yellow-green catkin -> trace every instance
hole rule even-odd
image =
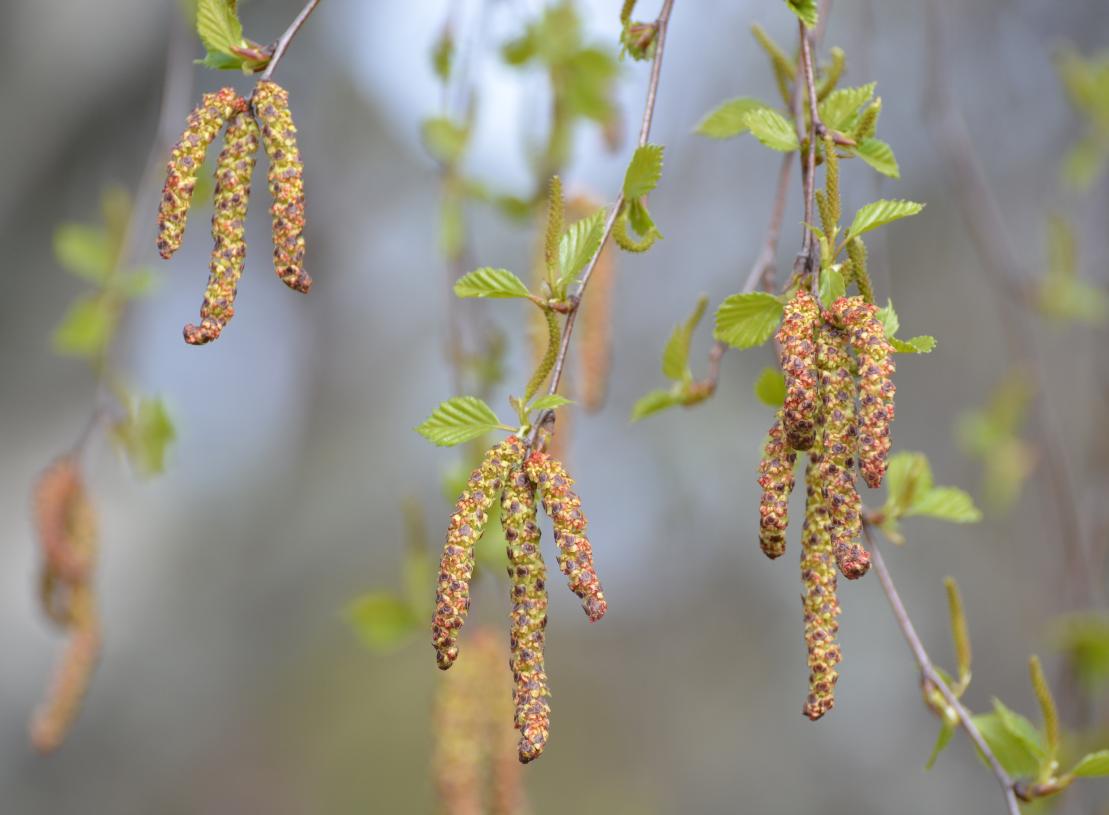
[[[871,281],[867,267],[867,249],[861,238],[855,237],[848,241],[846,247],[852,277],[847,282],[853,282],[857,285],[860,295],[866,303],[874,303],[874,295]]]
[[[313,283],[304,268],[305,244],[303,233],[305,228],[305,200],[303,180],[303,165],[297,144],[296,131],[288,104],[288,92],[271,81],[261,81],[257,85],[252,98],[253,110],[261,126],[262,139],[270,164],[268,175],[269,188],[273,201],[271,206],[275,273],[285,284],[296,291],[307,292]]]
[[[760,504],[760,546],[765,555],[773,559],[782,555],[786,547],[786,531],[788,524],[788,501],[794,487],[794,466],[797,453],[788,445],[780,411],[770,432],[759,467],[759,484],[763,489]]]
[[[830,529],[830,517],[820,478],[821,453],[818,446],[811,451],[806,473],[807,500],[805,520],[802,533],[801,572],[804,593],[802,597],[805,639],[808,653],[809,691],[802,712],[811,720],[817,720],[833,707],[835,685],[838,678],[836,667],[841,660],[841,651],[835,640],[840,610],[837,595],[837,576]]]
[[[198,175],[208,147],[234,112],[239,97],[232,88],[223,88],[217,92],[205,94],[201,103],[188,116],[186,129],[172,150],[167,166],[166,177],[159,206],[157,248],[163,258],[168,259],[180,248],[185,230],[190,206]]]
[[[450,668],[458,656],[458,637],[470,606],[470,583],[474,568],[474,546],[481,537],[488,521],[488,511],[502,488],[510,469],[521,461],[524,450],[522,442],[514,435],[487,451],[481,464],[473,470],[466,487],[458,499],[449,523],[438,575],[436,603],[432,621],[432,642],[437,654],[437,665],[444,670]]]
[[[890,427],[895,415],[895,386],[892,380],[895,368],[892,347],[886,336],[884,327],[877,315],[877,307],[860,297],[842,297],[832,304],[831,313],[834,321],[845,330],[856,357],[858,366],[859,424],[858,452],[859,468],[865,482],[873,489],[880,485],[886,470],[888,456],[891,446]]]
[[[216,339],[234,315],[234,300],[245,263],[246,249],[245,228],[251,184],[259,141],[259,130],[244,101],[241,109],[229,123],[223,147],[217,161],[212,228],[213,248],[210,261],[209,279],[200,313],[200,325],[187,324],[182,332],[188,344],[199,345]]]
[[[572,489],[574,482],[559,461],[542,452],[535,452],[527,459],[526,470],[528,476],[541,492],[544,509],[552,521],[555,541],[559,551],[558,562],[561,570],[567,578],[570,589],[581,599],[583,608],[590,621],[595,623],[606,613],[607,605],[600,581],[595,571],[592,546],[586,534],[587,519],[581,508],[580,499]]]
[[[826,320],[818,332],[818,358],[822,404],[822,432],[819,477],[829,515],[831,539],[836,563],[846,578],[856,579],[865,574],[870,566],[869,555],[857,541],[861,531],[861,504],[856,485],[855,459],[858,442],[858,432],[855,413],[856,385],[851,369],[845,332]]]
[[[782,416],[782,421],[788,443],[794,450],[807,451],[814,443],[818,405],[815,332],[820,319],[820,306],[807,288],[801,286],[785,307],[783,320],[776,336],[780,351],[779,359],[785,380],[786,393]]]
[[[508,572],[511,583],[511,665],[514,682],[515,725],[519,731],[518,756],[520,763],[527,763],[541,756],[548,740],[550,723],[549,691],[544,662],[544,646],[548,601],[545,567],[539,546],[540,532],[537,522],[535,487],[522,467],[516,467],[508,475],[501,501],[501,518],[509,560]]]

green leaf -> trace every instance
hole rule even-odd
[[[818,19],[818,9],[817,0],[787,0],[787,4],[792,12],[809,28],[813,28],[817,25]]]
[[[933,477],[929,461],[925,453],[909,451],[900,451],[889,457],[885,479],[888,497],[884,509],[884,514],[900,516],[921,497],[927,495],[933,488]]]
[[[670,391],[658,390],[649,393],[638,400],[634,406],[629,420],[635,422],[671,407],[682,404],[681,396]]]
[[[506,269],[483,267],[464,275],[456,281],[453,288],[455,295],[461,298],[525,298],[529,296],[529,292],[525,284],[515,275]]]
[[[235,0],[198,0],[196,7],[196,30],[207,51],[235,57],[231,49],[240,46],[243,39],[242,28],[238,19]]]
[[[900,177],[899,167],[891,147],[884,141],[871,137],[864,140],[850,151],[860,158],[875,170],[885,176],[896,179]]]
[[[662,360],[662,374],[673,381],[686,381],[692,378],[688,363],[692,335],[707,308],[708,300],[707,296],[702,295],[699,299],[693,312],[687,320],[675,326],[664,349]]]
[[[375,592],[365,594],[353,600],[347,607],[344,617],[366,647],[376,651],[386,651],[396,646],[414,632],[423,620],[417,617],[410,605],[393,595],[385,592]]]
[[[560,288],[568,285],[583,269],[600,248],[604,232],[606,211],[603,207],[593,214],[574,223],[561,236],[559,244]]]
[[[571,400],[559,394],[550,394],[541,396],[535,399],[529,406],[529,411],[542,411],[556,408],[573,403]]]
[[[951,724],[946,719],[941,722],[941,726],[931,753],[924,768],[929,770],[933,767],[940,754],[950,742],[955,731],[955,726]]]
[[[1037,773],[1039,766],[1038,757],[1029,750],[1023,739],[1013,734],[998,712],[973,716],[972,720],[989,747],[1005,770],[1012,775],[1030,777]],[[986,760],[980,753],[980,758],[987,764]]]
[[[663,160],[663,147],[655,144],[648,144],[636,149],[627,169],[623,186],[624,197],[629,200],[634,200],[642,197],[654,190],[661,177]]]
[[[768,406],[776,408],[784,405],[786,390],[784,376],[778,368],[772,367],[765,367],[754,383],[754,392],[758,399]]]
[[[138,408],[126,419],[115,426],[114,432],[136,473],[143,477],[151,477],[164,472],[167,449],[177,437],[175,427],[161,397],[144,397],[139,403]]]
[[[891,200],[883,199],[863,206],[856,214],[847,235],[847,239],[858,236],[879,227],[897,220],[917,214],[924,208],[924,204],[903,200]]]
[[[724,300],[716,312],[714,338],[739,349],[756,347],[766,342],[774,332],[783,317],[783,304],[773,295],[763,292],[732,294]]]
[[[1109,775],[1109,748],[1085,755],[1075,766],[1070,773],[1080,777],[1097,777]]]
[[[654,240],[662,238],[647,208],[641,200],[631,200],[626,206],[629,222],[635,232],[653,245]]]
[[[474,397],[465,396],[453,398],[440,404],[427,420],[415,429],[419,433],[434,444],[441,446],[452,446],[472,440],[501,427],[501,423],[492,409],[483,401]]]
[[[842,88],[834,91],[820,104],[818,109],[821,120],[827,128],[841,132],[847,130],[851,122],[861,107],[871,99],[877,86],[874,82],[858,87]]]
[[[1109,682],[1109,613],[1088,612],[1070,614],[1055,620],[1053,638],[1057,648],[1067,656],[1083,686],[1091,697],[1098,697],[1102,690]]]
[[[1000,699],[994,698],[992,704],[1004,727],[1014,738],[1018,740],[1025,750],[1039,762],[1046,754],[1041,735],[1035,726],[1024,716],[1010,709],[1002,703]]]
[[[241,70],[246,60],[237,55],[213,51],[208,51],[203,60],[195,60],[196,63],[215,70]]]
[[[104,297],[88,297],[75,302],[53,333],[53,347],[58,353],[70,356],[93,358],[100,356],[106,349],[114,334],[117,322],[117,310]]]
[[[935,338],[928,335],[921,335],[905,340],[894,337],[889,338],[890,343],[894,351],[898,353],[929,353],[935,348],[937,343]]]
[[[904,516],[926,516],[957,523],[971,523],[981,520],[981,513],[967,493],[956,487],[942,486],[934,488],[917,498],[906,511]]]
[[[836,267],[829,267],[820,271],[819,296],[822,304],[827,308],[839,298],[846,295],[846,285],[842,273]]]
[[[70,273],[77,277],[99,284],[104,282],[113,269],[115,262],[109,237],[103,229],[79,224],[65,224],[56,229],[54,235],[54,252],[59,263]]]
[[[705,137],[716,139],[727,139],[740,135],[749,129],[745,120],[746,114],[754,110],[766,108],[766,104],[759,100],[747,97],[740,97],[725,101],[704,116],[696,126],[694,132]]]
[[[800,146],[796,132],[792,123],[781,114],[771,108],[762,108],[750,111],[744,115],[744,123],[754,136],[764,145],[778,151],[787,152],[798,150]]]
[[[884,328],[886,338],[893,338],[900,326],[899,318],[893,306],[891,299],[887,299],[887,306],[877,310],[876,316],[882,324]]]
[[[426,148],[433,157],[444,164],[452,164],[461,156],[467,144],[469,136],[469,129],[457,124],[445,117],[433,117],[424,120],[421,127],[421,135]]]
[[[113,281],[111,289],[126,299],[133,299],[145,296],[153,290],[160,280],[160,276],[150,266],[139,267],[124,275],[119,276]]]

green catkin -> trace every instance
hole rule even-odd
[[[836,152],[835,143],[830,135],[825,135],[824,140],[825,172],[825,194],[829,211],[830,227],[824,227],[829,240],[832,240],[833,231],[841,217],[841,197],[839,179],[839,158]]]
[[[841,660],[841,650],[835,641],[840,611],[837,595],[837,577],[830,530],[830,518],[819,476],[821,457],[819,448],[814,446],[806,472],[807,499],[805,520],[802,533],[801,572],[804,593],[802,597],[805,640],[808,652],[809,690],[802,712],[811,720],[816,721],[833,707],[835,685],[838,678],[837,665]]]
[[[782,422],[789,446],[796,450],[808,450],[814,442],[819,399],[817,381],[815,331],[821,319],[819,305],[807,288],[800,287],[784,308],[784,318],[776,336],[779,352],[779,359],[785,380],[786,394],[783,407]]]
[[[529,402],[550,375],[556,360],[561,338],[561,328],[557,315],[552,309],[544,308],[543,313],[547,328],[547,348],[528,384],[523,398],[524,402]]]
[[[305,243],[303,234],[305,226],[305,201],[303,179],[303,166],[296,139],[296,131],[288,104],[288,92],[272,81],[261,81],[257,85],[252,98],[253,110],[261,127],[262,140],[270,163],[268,175],[269,188],[273,201],[271,208],[275,273],[288,287],[303,293],[309,292],[313,280],[304,270]]]
[[[200,313],[200,325],[187,324],[183,331],[185,342],[198,346],[216,339],[234,315],[234,303],[238,284],[244,268],[246,251],[245,228],[251,183],[259,140],[259,130],[244,101],[241,109],[228,125],[224,145],[217,162],[212,229],[213,247],[210,263],[209,279]]]
[[[470,606],[470,583],[474,568],[474,546],[481,537],[488,521],[488,511],[500,491],[511,468],[521,461],[524,450],[522,442],[514,435],[487,451],[482,462],[471,474],[466,487],[458,499],[448,526],[438,577],[435,608],[432,621],[432,642],[437,654],[437,665],[444,670],[450,668],[458,656],[458,637]]]
[[[201,103],[188,116],[186,129],[173,148],[167,165],[166,176],[159,207],[157,247],[161,257],[168,259],[180,248],[198,175],[208,147],[233,113],[239,98],[233,88],[223,88],[217,92],[205,94]]]
[[[866,303],[874,303],[874,294],[867,266],[867,250],[861,238],[855,237],[847,242],[846,251],[851,264],[851,277],[857,286],[860,294]]]
[[[784,102],[788,105],[791,101],[792,94],[791,85],[796,75],[796,63],[788,57],[759,24],[752,24],[751,31],[753,36],[769,57],[779,92]]]
[[[891,446],[890,427],[895,415],[895,386],[892,380],[895,368],[892,347],[885,335],[885,329],[877,314],[877,306],[864,302],[863,297],[843,297],[834,302],[831,309],[832,319],[844,330],[855,353],[858,364],[859,421],[858,458],[859,468],[865,482],[872,488],[879,487],[886,470],[888,456]]]
[[[845,68],[845,53],[840,47],[833,47],[830,52],[832,61],[825,70],[820,83],[817,88],[817,101],[822,101],[833,91],[841,78]]]
[[[831,236],[836,225],[836,221],[833,217],[826,195],[820,190],[816,190],[814,194],[814,198],[821,223],[821,228],[826,236]]]
[[[855,410],[856,386],[851,370],[845,332],[826,320],[818,334],[818,362],[822,400],[822,418],[821,459],[818,474],[829,516],[829,526],[833,552],[840,571],[849,579],[857,579],[866,573],[870,566],[869,555],[857,541],[861,531],[861,501],[856,488],[855,456],[858,440]]]
[[[510,661],[514,682],[515,726],[519,730],[518,755],[520,763],[527,763],[541,756],[548,738],[550,723],[549,691],[544,662],[544,646],[548,601],[545,567],[539,546],[540,532],[537,522],[535,487],[521,466],[512,470],[507,479],[501,501],[501,521],[507,545],[512,606],[511,616]]]
[[[786,547],[786,531],[788,524],[788,501],[795,484],[794,471],[796,454],[787,442],[780,410],[769,435],[759,467],[759,484],[763,491],[760,502],[760,547],[767,557],[774,559],[782,555]]]
[[[567,578],[570,589],[582,600],[583,609],[591,622],[596,622],[606,613],[607,606],[602,587],[595,570],[591,543],[586,535],[587,519],[581,508],[580,499],[572,488],[574,482],[559,461],[542,452],[534,452],[526,462],[527,475],[540,491],[545,511],[552,520],[555,541],[559,551],[558,560],[560,569]]]
[[[548,280],[554,281],[559,275],[559,248],[564,226],[564,204],[561,181],[558,175],[551,177],[548,199],[548,209],[544,248],[544,257],[548,276]]]

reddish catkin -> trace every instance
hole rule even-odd
[[[275,273],[286,285],[297,291],[308,293],[313,281],[304,269],[305,243],[303,234],[305,226],[305,200],[303,180],[303,165],[297,144],[296,131],[288,104],[288,92],[272,81],[260,81],[253,94],[253,109],[261,126],[262,139],[270,164],[268,175],[269,189],[274,202],[271,207]]]
[[[894,401],[896,389],[892,381],[895,366],[892,347],[886,336],[884,327],[877,315],[877,307],[864,301],[862,297],[841,297],[831,307],[832,319],[845,330],[858,361],[859,419],[859,468],[865,482],[872,488],[879,487],[886,470],[888,454],[891,446],[890,427],[895,411]]]
[[[455,510],[449,522],[438,578],[435,609],[432,621],[432,641],[437,653],[437,665],[444,670],[450,668],[458,656],[457,640],[470,606],[470,583],[474,567],[474,546],[482,535],[488,520],[488,511],[502,488],[509,470],[523,459],[523,444],[515,435],[487,451],[482,462],[471,474],[466,487],[457,500]]]
[[[783,425],[788,443],[795,450],[807,450],[813,446],[818,406],[815,331],[820,321],[820,307],[806,287],[801,287],[785,307],[783,321],[776,335],[780,350],[780,361],[785,379],[786,393],[783,411]]]
[[[526,467],[528,477],[539,489],[542,497],[544,509],[552,521],[555,541],[559,551],[558,562],[561,570],[568,579],[569,587],[582,601],[583,608],[591,622],[596,622],[605,614],[607,607],[601,584],[595,570],[591,543],[586,535],[587,519],[581,509],[580,499],[572,489],[574,482],[559,461],[541,452],[535,452],[529,457]]]
[[[861,530],[861,504],[856,485],[855,459],[858,437],[855,412],[856,386],[851,370],[845,332],[826,321],[818,333],[818,358],[822,404],[822,452],[819,475],[829,513],[831,537],[836,563],[846,578],[856,579],[864,575],[870,567],[869,555],[857,541]]]
[[[208,147],[233,112],[239,97],[232,88],[223,88],[217,92],[205,94],[200,105],[189,114],[185,131],[173,148],[167,166],[166,176],[159,208],[157,247],[161,256],[167,260],[180,248],[185,229],[194,188]]]
[[[40,477],[34,490],[34,511],[37,535],[44,558],[44,573],[52,584],[58,581],[77,583],[88,579],[94,555],[96,518],[94,510],[88,498],[80,471],[75,460],[68,456],[55,462]]]
[[[797,454],[786,442],[781,410],[780,410],[770,431],[759,467],[759,484],[763,490],[760,505],[760,546],[765,555],[773,559],[782,555],[786,547],[786,531],[788,523],[788,501],[795,484],[794,469]]]
[[[805,639],[808,653],[809,691],[802,713],[811,720],[816,721],[833,707],[835,685],[838,678],[836,667],[841,659],[840,647],[835,642],[840,611],[837,595],[837,578],[831,538],[829,514],[820,480],[820,454],[818,449],[810,453],[810,461],[806,469],[807,503],[802,537],[801,572],[804,593],[802,597]]]
[[[535,487],[522,467],[517,467],[509,474],[502,497],[501,518],[509,560],[508,572],[511,582],[511,665],[514,682],[515,725],[519,729],[518,758],[521,763],[527,763],[541,756],[548,738],[550,722],[549,692],[544,664],[544,633],[547,621],[548,595],[546,585],[546,571],[539,545],[540,531],[537,522]]]
[[[234,315],[234,301],[245,262],[246,251],[245,228],[252,177],[259,140],[258,128],[244,101],[241,108],[228,125],[224,145],[217,162],[212,223],[213,250],[211,255],[209,280],[200,312],[201,325],[186,324],[183,334],[187,343],[195,345],[207,343],[217,338]]]

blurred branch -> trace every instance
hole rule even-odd
[[[321,0],[308,0],[304,7],[282,35],[273,43],[273,53],[265,69],[261,75],[260,80],[265,81],[269,80],[274,72],[278,63],[283,57],[293,39],[318,5]]]
[[[804,220],[802,248],[797,261],[802,267],[805,273],[812,273],[815,261],[813,235],[808,225],[814,224],[813,214],[815,191],[816,143],[818,138],[823,138],[826,129],[820,119],[817,105],[811,39],[806,25],[799,19],[800,56],[799,60],[800,74],[804,77],[806,94],[809,107],[808,149],[802,170],[804,197]],[[803,135],[804,126],[798,109],[796,113],[799,137]],[[818,280],[815,275],[812,284],[814,294],[817,290]]]
[[[871,531],[870,523],[864,518],[863,530],[879,580],[890,604],[896,621],[911,649],[920,669],[922,681],[926,689],[935,688],[955,713],[962,728],[988,763],[1002,788],[1004,793],[1007,809],[1010,815],[1021,815],[1014,787],[1014,783],[973,722],[971,714],[962,704],[936,670],[919,636],[897,591]]]

